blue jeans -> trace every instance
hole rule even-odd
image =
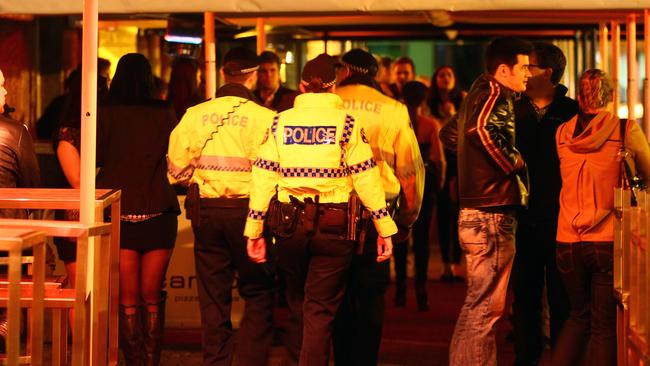
[[[578,242],[576,243],[558,243],[557,250],[557,266],[567,290],[571,306],[571,310],[569,318],[565,323],[556,344],[552,357],[552,365],[557,366],[584,364],[590,366],[615,366],[617,361],[616,322],[616,302],[613,290],[613,242]]]
[[[497,366],[495,330],[494,326],[504,311],[508,283],[515,251],[516,216],[514,212],[490,212],[478,209],[461,209],[459,217],[459,240],[466,257],[468,286],[465,300],[455,328],[450,347],[450,366]]]

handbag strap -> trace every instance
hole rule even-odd
[[[625,151],[625,137],[626,133],[627,119],[619,119],[620,132],[621,144],[621,150]]]
[[[627,151],[626,153],[625,142],[626,120],[622,119],[619,119],[619,123],[621,144],[619,151],[620,162],[619,177],[619,184],[620,188],[625,189],[630,188],[628,180],[630,176],[629,175],[629,169],[627,165],[626,159]]]

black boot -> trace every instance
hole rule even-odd
[[[416,290],[416,296],[418,308],[419,311],[429,311],[430,307],[429,309],[428,297],[426,289],[426,282],[416,282],[415,286]]]
[[[140,317],[139,309],[137,305],[129,306],[119,305],[119,344],[124,356],[125,364],[131,366],[144,366],[144,360],[142,350],[144,346],[142,332],[142,321]],[[131,314],[127,314],[127,309],[132,309],[135,308],[135,312]]]
[[[144,308],[144,341],[146,353],[146,366],[158,366],[160,363],[162,344],[162,336],[164,327],[166,292],[162,292],[161,301],[157,304],[146,304]],[[154,311],[150,311],[153,306],[158,308]]]

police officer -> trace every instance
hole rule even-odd
[[[360,49],[353,49],[342,56],[343,73],[346,77],[338,86],[336,92],[342,99],[344,109],[355,116],[364,129],[366,137],[371,147],[380,172],[381,180],[386,196],[386,201],[394,203],[399,198],[399,207],[394,216],[401,233],[394,238],[396,267],[399,252],[406,256],[408,234],[419,213],[424,189],[424,167],[418,144],[406,107],[401,103],[381,93],[374,79],[378,69],[376,59],[369,53]],[[336,365],[376,365],[381,338],[384,309],[384,296],[390,277],[389,262],[375,262],[375,246],[370,244],[377,235],[371,226],[366,236],[366,242],[360,255],[354,257],[349,281],[344,300],[335,323],[334,350]],[[398,282],[398,287],[406,285]]]
[[[286,344],[292,361],[302,366],[324,366],[328,364],[333,320],[344,294],[348,270],[356,244],[347,225],[355,222],[355,214],[345,214],[352,211],[355,205],[350,193],[354,189],[371,214],[376,229],[380,234],[376,240],[376,261],[382,262],[390,258],[392,251],[391,235],[397,233],[397,227],[388,213],[378,170],[364,131],[342,107],[342,99],[333,93],[335,86],[335,62],[330,56],[322,54],[307,63],[302,73],[301,90],[306,93],[296,97],[294,107],[276,116],[267,138],[260,148],[254,167],[249,216],[246,225],[245,234],[248,238],[248,253],[255,262],[265,261],[265,241],[262,236],[264,220],[275,234],[278,254],[278,269],[284,272],[287,300],[293,318],[301,327],[290,331],[291,339]],[[277,199],[269,203],[277,187]]]
[[[247,212],[252,165],[265,132],[273,120],[273,112],[255,103],[251,90],[256,84],[258,63],[256,53],[244,48],[233,48],[225,54],[221,72],[227,83],[217,91],[216,98],[190,108],[171,134],[168,154],[169,178],[172,183],[183,182],[190,184],[186,205],[193,226],[195,238],[195,257],[202,327],[203,365],[230,365],[233,357],[233,332],[230,317],[232,299],[231,294],[234,272],[238,272],[238,291],[246,302],[245,311],[239,331],[237,345],[237,355],[240,365],[266,365],[272,341],[273,278],[264,266],[252,262],[247,256],[245,242],[242,237]]]

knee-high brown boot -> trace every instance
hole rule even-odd
[[[144,365],[144,359],[142,353],[143,345],[142,322],[138,305],[130,306],[119,305],[119,341],[126,365],[140,366]],[[127,314],[127,309],[133,309],[134,308],[137,310],[131,314]]]
[[[162,347],[162,336],[164,327],[166,292],[163,291],[161,295],[161,301],[156,304],[145,304],[144,333],[144,341],[146,352],[146,366],[159,366]],[[158,308],[154,311],[150,311],[153,306]]]

